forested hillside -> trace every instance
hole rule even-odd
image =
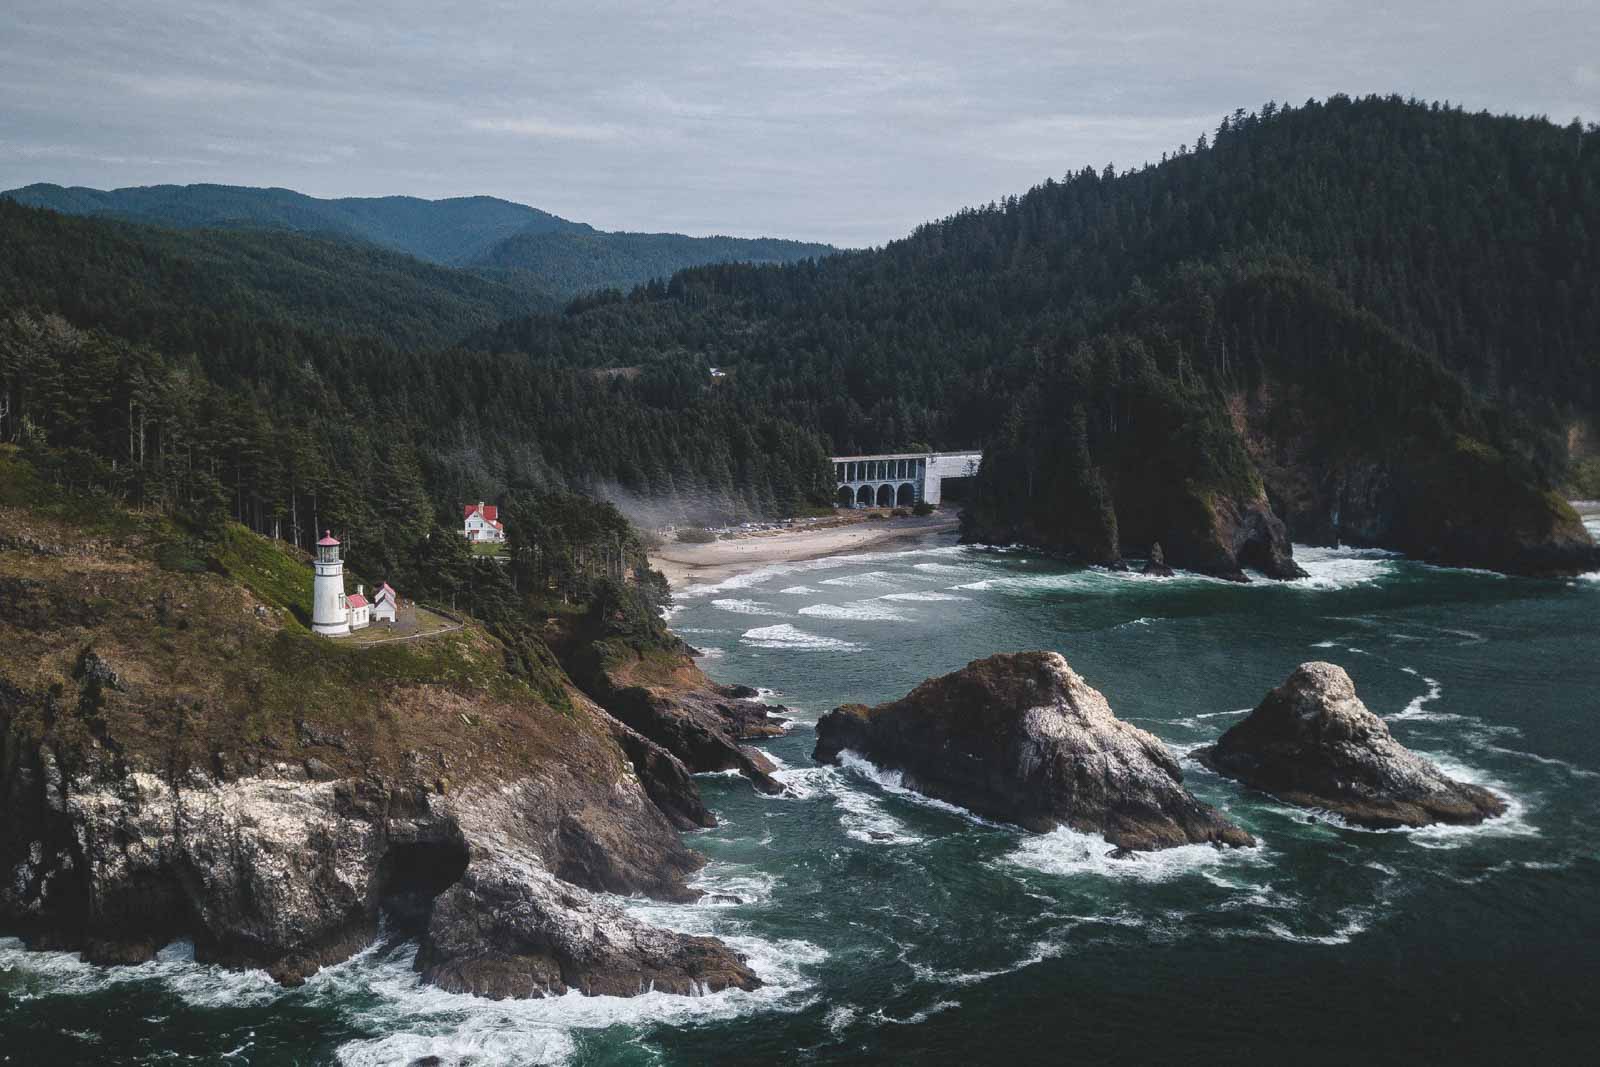
[[[178,229],[225,229],[238,232],[283,231],[364,242],[493,281],[520,293],[560,300],[593,290],[633,287],[695,265],[733,262],[784,263],[833,253],[832,246],[767,238],[693,237],[669,233],[608,233],[520,204],[485,196],[430,200],[408,197],[317,199],[290,190],[213,185],[135,187],[106,191],[41,183],[0,193],[0,198],[65,214],[122,220]],[[522,306],[505,314],[528,311]]]
[[[504,269],[524,272],[530,285],[563,296],[608,289],[631,289],[655,279],[665,279],[689,266],[730,263],[779,264],[833,254],[832,246],[767,238],[745,239],[718,236],[698,238],[668,233],[650,233],[553,231],[524,233],[505,239],[472,260],[470,265],[482,272]]]
[[[430,506],[441,521],[461,499],[490,499],[512,487],[611,490],[692,503],[677,514],[790,511],[831,497],[826,454],[931,445],[989,451],[966,530],[973,539],[1024,540],[1104,563],[1162,541],[1174,563],[1237,576],[1241,565],[1292,575],[1286,539],[1382,544],[1443,561],[1545,573],[1592,566],[1594,548],[1554,487],[1582,478],[1600,390],[1600,131],[1381,97],[1229,115],[1213,136],[1139,171],[1087,170],[930,225],[883,249],[779,266],[713,265],[473,331],[466,348],[432,349],[397,328],[328,329],[333,312],[299,296],[279,308],[253,290],[172,276],[159,241],[135,242],[119,223],[59,218],[0,204],[0,222],[27,238],[0,249],[0,290],[12,312],[0,350],[6,404],[0,440],[32,439],[80,460],[84,478],[161,507],[225,509],[267,531],[315,506],[370,542],[416,535],[387,513]],[[359,272],[326,299],[366,304]]]
[[[491,197],[462,197],[434,201],[402,196],[365,198],[318,199],[286,189],[209,185],[131,187],[107,191],[39,183],[0,194],[21,203],[73,215],[101,216],[177,228],[248,228],[310,232],[361,240],[436,263],[451,264],[466,262],[514,234],[564,231],[590,232],[590,227],[523,205]]]
[[[66,216],[0,199],[0,295],[10,307],[48,307],[78,323],[89,324],[178,353],[194,350],[252,349],[263,359],[293,358],[298,349],[330,343],[337,337],[374,336],[402,348],[438,347],[511,315],[552,307],[548,297],[513,278],[494,282],[358,242],[287,232],[203,230],[184,231]]]
[[[560,320],[544,317],[510,322],[476,340],[562,364],[701,359],[729,369],[731,387],[750,402],[825,433],[840,451],[989,444],[992,454],[970,532],[976,537],[1019,537],[1104,560],[1158,539],[1178,543],[1180,558],[1226,571],[1214,541],[1242,537],[1224,556],[1273,534],[1240,530],[1282,516],[1295,537],[1386,543],[1443,559],[1505,563],[1531,545],[1582,541],[1574,520],[1545,489],[1576,474],[1600,392],[1600,130],[1475,113],[1392,98],[1335,99],[1226,117],[1214,135],[1136,172],[1086,169],[985,208],[965,211],[877,251],[777,269],[710,266]],[[1465,511],[1474,484],[1503,489],[1482,515]]]

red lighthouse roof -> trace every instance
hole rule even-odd
[[[317,542],[317,546],[337,546],[341,543],[331,536],[331,530],[326,530],[323,538]]]

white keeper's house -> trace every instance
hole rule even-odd
[[[463,533],[468,542],[484,542],[503,543],[506,539],[503,525],[498,519],[498,507],[480,501],[475,505],[464,505],[464,526]]]

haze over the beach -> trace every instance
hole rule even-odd
[[[641,11],[614,2],[385,4],[148,0],[113,7],[76,0],[13,0],[0,18],[0,189],[41,181],[102,187],[168,183],[280,185],[318,196],[494,194],[609,229],[783,236],[858,247],[890,241],[923,222],[1087,165],[1137,166],[1212,129],[1232,109],[1338,93],[1391,92],[1555,119],[1600,118],[1600,18],[1591,2],[1514,5],[1480,2],[1321,5],[1253,0],[1216,9],[1141,0],[1112,7],[1079,3],[797,5],[758,0],[738,5],[672,4]]]

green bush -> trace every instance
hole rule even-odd
[[[676,541],[682,543],[701,544],[713,542],[717,540],[716,532],[700,527],[688,527],[678,530],[674,535]]]
[[[920,501],[912,509],[913,514],[919,517],[925,517],[931,515],[935,509],[933,505],[926,501]]]

